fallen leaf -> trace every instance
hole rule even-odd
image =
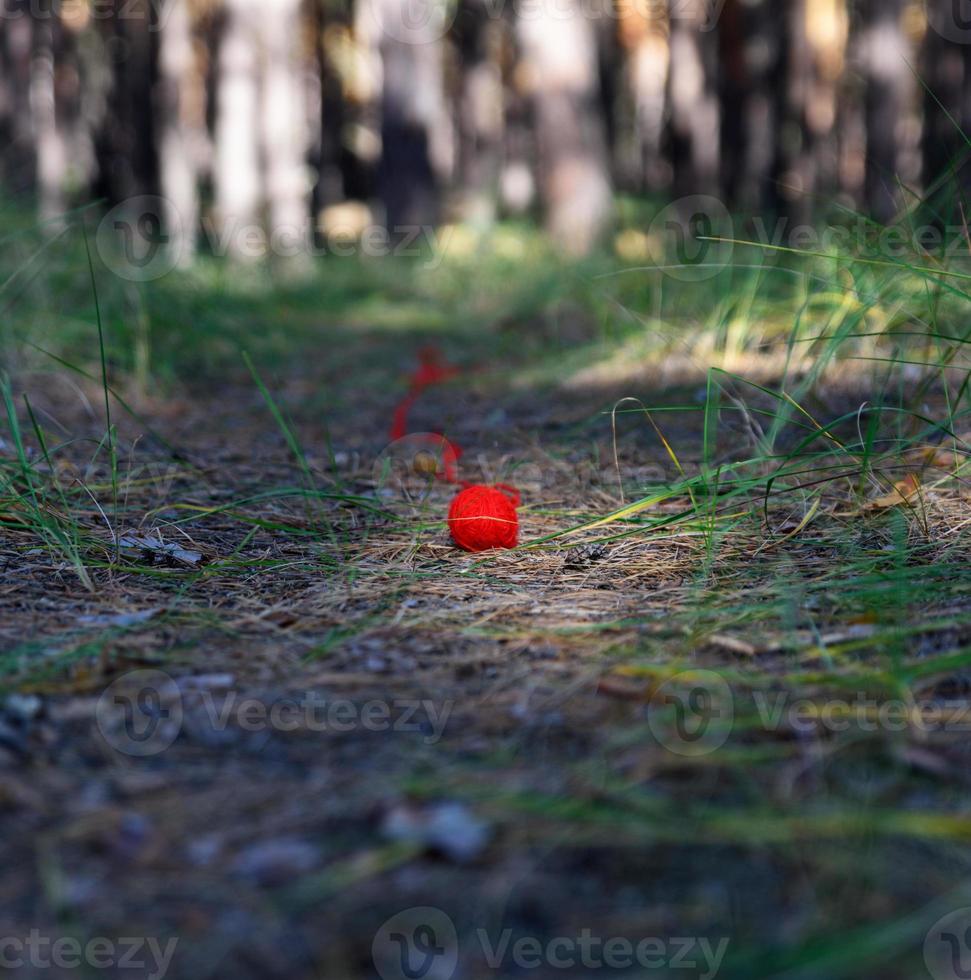
[[[919,477],[915,474],[909,474],[901,480],[896,482],[891,492],[868,503],[864,509],[869,510],[885,509],[908,504],[912,498],[920,493],[921,485]]]

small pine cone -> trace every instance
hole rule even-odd
[[[593,544],[577,545],[566,553],[564,564],[564,568],[585,568],[606,557],[608,550],[605,544]]]

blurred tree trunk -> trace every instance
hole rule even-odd
[[[533,109],[539,154],[539,182],[546,210],[546,225],[554,241],[568,254],[581,255],[590,251],[608,224],[613,204],[604,131],[598,115],[598,73],[596,39],[591,21],[573,0],[542,0],[521,10],[517,27]]]
[[[800,166],[796,168],[798,186],[802,188],[808,201],[817,193],[832,194],[838,186],[838,155],[837,134],[840,81],[844,73],[849,24],[846,0],[799,0],[796,12],[799,21],[792,26],[792,45],[798,45],[798,63],[806,78],[798,90],[804,143]],[[811,209],[807,208],[805,217],[811,217]]]
[[[598,76],[596,86],[598,112],[602,122],[607,177],[612,187],[616,186],[619,174],[615,150],[621,126],[630,125],[623,117],[622,99],[626,94],[624,71],[624,54],[612,15],[613,11],[612,0],[598,0],[591,6],[591,0],[579,0],[582,15],[591,20],[595,42],[595,60]],[[606,5],[606,10],[601,13],[600,6]],[[596,14],[592,18],[591,11]]]
[[[98,18],[102,27],[106,55],[110,68],[110,83],[105,114],[95,141],[99,173],[96,193],[115,203],[140,195],[156,193],[158,184],[158,160],[154,129],[154,89],[157,78],[157,32],[154,28],[154,0],[104,0],[100,9],[105,10],[110,4],[111,16]]]
[[[36,158],[33,123],[30,102],[31,70],[31,56],[33,41],[33,29],[28,0],[1,0],[3,17],[0,21],[0,148],[3,184],[8,194],[19,195],[30,192],[35,187],[36,171]]]
[[[30,104],[33,120],[37,174],[36,179],[39,213],[42,220],[50,221],[65,212],[67,149],[62,128],[59,124],[55,74],[56,68],[55,53],[63,28],[53,0],[35,0],[37,16],[33,18],[33,31],[30,82]]]
[[[929,27],[925,37],[921,73],[926,86],[924,97],[925,123],[923,137],[924,184],[929,193],[931,206],[945,223],[959,216],[956,186],[965,191],[971,189],[971,151],[967,140],[971,135],[971,45],[946,38],[934,28],[935,23],[946,24],[952,16],[952,0],[928,0],[932,7]]]
[[[714,194],[718,192],[720,108],[717,90],[717,54],[715,32],[701,29],[707,27],[706,18],[710,13],[708,0],[671,0],[671,31],[669,92],[671,161],[674,169],[674,190],[678,197],[696,194]]]
[[[817,171],[808,123],[808,110],[813,73],[813,62],[807,29],[807,20],[813,0],[793,0],[783,31],[779,95],[779,123],[774,142],[776,199],[780,210],[795,224],[807,223],[812,219],[817,191]]]
[[[347,196],[352,199],[371,201],[379,198],[378,173],[381,162],[381,99],[383,83],[382,77],[381,46],[382,32],[379,0],[347,0],[351,5],[352,30],[349,37],[337,31],[328,31],[327,44],[335,62],[342,58],[352,66],[345,73],[345,100],[343,109],[346,119],[347,138],[344,143],[344,153],[342,170]]]
[[[445,3],[420,3],[417,8],[408,0],[371,0],[371,8],[381,29],[380,50],[382,78],[381,103],[381,156],[378,174],[378,191],[385,213],[385,223],[393,238],[406,237],[412,230],[437,224],[440,216],[440,175],[446,164],[448,136],[444,94],[442,37]]]
[[[503,134],[500,179],[500,203],[504,213],[520,217],[531,213],[537,201],[537,152],[531,101],[514,37],[506,36],[506,56],[503,61]]]
[[[194,100],[193,90],[198,84],[193,45],[191,17],[188,0],[168,0],[166,17],[160,27],[159,54],[159,82],[156,108],[161,192],[166,204],[165,223],[170,246],[182,265],[190,262],[195,252],[199,213],[198,173],[199,131],[205,120],[199,118],[199,106]]]
[[[344,42],[350,35],[347,8],[342,4],[327,3],[323,0],[313,2],[313,25],[319,84],[319,122],[316,128],[317,144],[315,148],[316,179],[313,189],[313,212],[316,217],[323,208],[344,201],[348,190],[344,177],[344,159],[343,140],[345,125],[345,93],[331,53],[331,48]]]
[[[271,16],[261,18],[263,74],[262,110],[262,148],[265,161],[267,203],[270,226],[277,235],[285,232],[288,240],[280,243],[288,250],[299,246],[304,257],[311,210],[310,185],[306,173],[308,119],[305,108],[302,72],[305,63],[301,29],[301,0],[276,0]]]
[[[308,58],[303,42],[300,0],[277,0],[270,18],[260,0],[226,0],[219,60],[216,131],[215,183],[217,212],[223,246],[236,258],[256,258],[265,251],[261,239],[246,232],[255,226],[261,228],[264,208],[269,252],[279,258],[306,258],[311,216],[311,185],[306,172],[310,125],[303,74]]]
[[[776,180],[776,148],[782,138],[784,84],[780,87],[780,80],[786,77],[785,22],[772,0],[757,0],[744,4],[737,0],[727,0],[719,25],[721,80],[721,174],[727,200],[746,210],[774,212],[778,209],[779,189]]]
[[[907,0],[863,0],[861,8],[861,25],[862,59],[866,82],[865,108],[866,118],[866,159],[865,198],[870,215],[882,223],[889,223],[897,213],[899,202],[897,182],[905,170],[902,159],[903,139],[902,130],[907,121],[908,99],[913,82],[908,63],[910,51],[903,27],[903,16]]]
[[[629,138],[621,140],[621,171],[634,178],[630,182],[637,191],[658,191],[670,182],[670,168],[663,156],[663,135],[670,56],[669,45],[669,24],[665,0],[645,0],[639,4],[617,1],[618,33],[623,59],[626,88],[633,107],[633,127]]]
[[[225,0],[218,60],[216,106],[214,179],[217,220],[225,247],[234,258],[245,258],[247,249],[241,230],[259,223],[261,187],[258,134],[259,118],[259,58],[257,39],[263,21],[256,0]]]
[[[458,181],[461,194],[463,218],[477,225],[488,226],[495,221],[503,140],[503,89],[501,57],[503,22],[491,17],[483,0],[464,0],[459,7],[454,33],[457,40],[461,71],[461,91],[458,107]]]

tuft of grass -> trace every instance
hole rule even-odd
[[[58,480],[55,466],[42,431],[26,398],[25,403],[47,473],[41,473],[29,457],[24,442],[9,379],[4,377],[0,382],[0,392],[4,405],[6,426],[14,451],[14,459],[0,461],[0,521],[9,528],[27,532],[39,540],[54,561],[65,561],[74,570],[83,586],[90,591],[94,591],[94,585],[85,563],[86,537],[70,503]]]

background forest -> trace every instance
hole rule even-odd
[[[884,224],[957,173],[963,184],[967,142],[961,130],[971,117],[971,12],[962,0],[358,0],[5,0],[0,37],[0,174],[7,195],[36,194],[42,216],[50,220],[93,197],[112,203],[157,194],[165,231],[183,263],[198,249],[244,254],[249,246],[240,230],[261,222],[297,252],[303,243],[356,235],[374,223],[406,238],[406,229],[462,220],[486,227],[498,217],[539,213],[563,249],[586,253],[613,220],[613,193],[667,197],[714,195],[732,211],[809,220],[838,206],[863,209]]]

